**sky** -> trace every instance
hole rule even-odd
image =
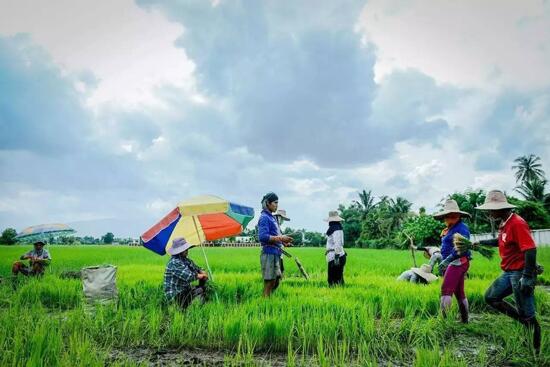
[[[117,237],[138,237],[184,199],[201,194],[212,194],[259,209],[262,195],[273,190],[291,218],[291,227],[323,231],[327,212],[356,199],[358,190],[372,190],[375,195],[403,196],[413,202],[415,210],[422,206],[432,212],[447,194],[468,189],[502,189],[512,193],[515,183],[511,167],[515,157],[532,153],[540,156],[548,172],[550,167],[550,1],[536,0],[439,0],[302,1],[52,0],[45,3],[27,0],[0,0],[0,229],[58,222],[69,223],[83,235],[101,235],[111,230]]]

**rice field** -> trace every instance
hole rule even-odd
[[[466,288],[471,307],[471,322],[467,325],[459,324],[455,303],[452,315],[445,320],[439,316],[439,282],[425,286],[394,281],[399,274],[413,265],[409,251],[348,249],[348,261],[345,272],[346,287],[327,288],[324,249],[312,248],[291,249],[298,256],[312,278],[308,282],[300,277],[296,265],[289,259],[285,260],[285,280],[269,300],[261,298],[262,282],[259,270],[259,248],[206,248],[215,279],[214,287],[218,296],[203,306],[194,303],[183,313],[163,300],[162,279],[167,257],[161,257],[142,248],[107,246],[49,247],[53,260],[45,278],[12,280],[10,276],[11,263],[30,247],[0,247],[0,366],[125,366],[178,363],[171,360],[153,362],[150,356],[169,351],[176,353],[198,350],[202,356],[221,355],[221,361],[187,360],[190,364],[321,366],[525,366],[550,365],[550,294],[545,287],[536,287],[537,310],[543,331],[542,355],[535,359],[527,334],[519,324],[488,309],[483,300],[484,291],[499,273],[498,259],[488,260],[477,256],[472,262]],[[91,309],[84,304],[80,279],[60,279],[61,272],[99,264],[112,264],[118,267],[117,282],[119,298],[116,304]],[[550,286],[550,248],[541,248],[537,259],[548,271],[538,280]],[[201,265],[205,265],[201,250],[192,249],[189,256]],[[422,262],[421,254],[417,254],[417,261]]]

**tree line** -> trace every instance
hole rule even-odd
[[[351,204],[340,204],[338,209],[344,221],[343,225],[346,247],[379,248],[407,248],[411,239],[418,245],[438,245],[440,241],[440,234],[445,225],[434,219],[421,207],[417,213],[411,210],[413,203],[403,197],[376,196],[371,190],[362,190]],[[527,220],[532,229],[550,228],[550,195],[547,191],[548,181],[545,176],[540,157],[531,154],[516,158],[512,167],[516,180],[515,192],[520,198],[507,195],[510,202],[517,206],[517,213]],[[471,219],[466,219],[472,233],[487,233],[493,230],[488,216],[474,208],[484,203],[486,191],[469,189],[462,192],[455,192],[440,200],[439,207],[448,197],[456,200],[460,208],[471,215]],[[294,246],[324,246],[325,242],[324,234],[319,232],[285,227],[283,233],[294,237]],[[118,239],[110,232],[99,238],[89,237],[64,237],[53,239],[53,243],[68,244],[110,244],[114,243],[127,244],[131,243],[133,239]],[[16,229],[7,228],[0,237],[0,244],[15,244]],[[244,230],[242,235],[257,238],[256,228]]]

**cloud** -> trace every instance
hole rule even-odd
[[[58,221],[72,223],[93,234],[139,235],[181,200],[194,195],[212,193],[259,209],[259,200],[266,191],[276,191],[292,218],[292,227],[322,230],[327,212],[356,198],[357,191],[371,188],[376,195],[402,196],[430,210],[449,193],[467,188],[500,188],[510,191],[515,184],[510,165],[515,156],[533,152],[550,162],[550,83],[539,67],[545,56],[545,31],[524,43],[525,60],[533,61],[531,72],[512,60],[477,57],[476,46],[492,51],[499,44],[516,47],[514,42],[548,21],[542,7],[530,7],[513,14],[507,4],[490,18],[509,39],[486,46],[493,28],[476,38],[454,19],[453,10],[479,31],[477,11],[486,5],[470,4],[470,11],[443,1],[427,13],[441,16],[449,28],[421,24],[424,2],[382,4],[376,1],[316,2],[266,2],[144,1],[137,2],[62,3],[58,1],[42,6],[23,1],[10,8],[0,4],[0,35],[0,167],[0,225],[20,228],[36,223]],[[528,74],[536,70],[541,75],[536,81]]]
[[[89,135],[88,125],[89,115],[86,111],[82,110],[80,98],[73,88],[71,81],[61,76],[61,71],[50,61],[46,52],[42,49],[33,45],[27,36],[17,36],[9,38],[0,38],[0,107],[0,128],[3,132],[0,136],[0,150],[8,150],[29,149],[49,156],[62,151],[66,154],[70,151],[76,149],[75,140],[80,140],[80,137]]]
[[[29,33],[35,43],[47,49],[53,60],[60,68],[69,73],[93,72],[96,85],[85,100],[90,106],[97,108],[107,105],[116,105],[134,108],[141,104],[159,106],[163,101],[156,96],[156,89],[165,84],[177,86],[191,94],[195,94],[193,73],[195,65],[189,59],[183,49],[175,47],[174,41],[185,32],[181,24],[170,22],[158,12],[145,10],[137,6],[130,0],[107,1],[103,0],[90,2],[84,1],[60,0],[41,2],[22,0],[21,1],[0,3],[0,35],[11,36],[21,33]]]
[[[516,1],[512,0],[462,1],[443,0],[435,2],[423,0],[406,1],[392,0],[371,0],[365,5],[357,26],[364,36],[364,40],[375,45],[377,58],[375,72],[377,82],[396,70],[414,68],[440,82],[450,83],[463,87],[478,87],[490,89],[511,87],[526,90],[543,87],[550,83],[550,75],[547,71],[550,60],[550,3],[543,0]]]

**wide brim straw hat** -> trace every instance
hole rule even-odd
[[[516,206],[508,202],[506,197],[502,191],[496,190],[491,190],[487,195],[483,204],[475,208],[481,210],[496,210],[511,209],[516,208]]]
[[[432,268],[431,266],[427,264],[423,264],[420,268],[411,268],[411,272],[412,271],[417,275],[421,277],[429,283],[431,283],[437,280],[439,278],[438,277],[431,273]]]
[[[177,255],[195,246],[195,245],[189,243],[183,238],[176,238],[175,240],[174,238],[172,245],[168,250],[167,252],[171,255]]]
[[[280,216],[282,218],[286,221],[290,221],[291,220],[287,215],[286,210],[280,209],[281,210],[277,210],[277,211],[274,215],[276,216]]]
[[[327,222],[339,222],[344,221],[344,219],[340,217],[338,211],[330,211],[328,216],[329,217],[324,220]]]
[[[437,213],[432,216],[437,219],[441,219],[447,215],[450,214],[455,213],[460,214],[464,217],[470,217],[472,216],[468,213],[460,210],[460,209],[456,201],[452,199],[448,199],[445,203],[442,211]]]

